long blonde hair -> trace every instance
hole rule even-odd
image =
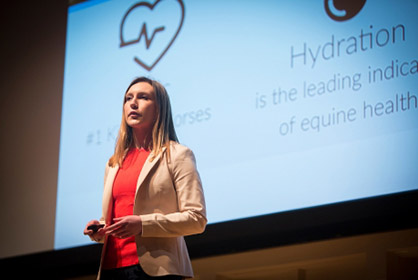
[[[157,108],[157,118],[153,126],[152,133],[152,139],[148,148],[152,150],[152,155],[151,160],[161,152],[165,146],[168,154],[170,151],[170,141],[179,142],[175,130],[172,115],[169,97],[165,88],[158,82],[145,77],[138,77],[132,81],[125,92],[123,105],[125,102],[125,96],[131,86],[142,81],[148,83],[153,87]],[[109,166],[113,167],[117,164],[121,166],[124,158],[129,149],[134,146],[133,132],[131,127],[126,124],[124,113],[122,111],[122,119],[113,156],[109,159]]]

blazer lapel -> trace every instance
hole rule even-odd
[[[136,189],[135,198],[139,189],[143,183],[145,179],[156,164],[160,159],[166,148],[164,146],[162,150],[152,161],[149,160],[153,155],[151,152],[143,166],[139,176],[138,179]]]
[[[102,204],[103,214],[107,224],[108,222],[109,216],[109,210],[110,212],[112,193],[113,185],[118,169],[119,171],[119,166],[117,165],[114,167],[109,167],[108,173],[105,182],[103,194],[103,199]],[[148,159],[153,156],[151,152],[150,154],[145,162],[137,181],[135,198],[140,187],[143,183],[145,179],[154,167],[159,161],[166,149],[167,148],[163,147],[162,152],[158,155],[151,161]]]
[[[117,165],[114,167],[109,167],[108,173],[105,182],[103,194],[103,198],[102,205],[103,213],[106,223],[107,223],[111,221],[108,221],[109,217],[108,212],[112,210],[108,208],[111,206],[111,201],[113,185],[118,169],[119,171],[119,166]]]

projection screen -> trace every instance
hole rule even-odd
[[[104,171],[106,163],[113,151],[122,115],[123,96],[128,85],[135,77],[144,76],[158,80],[167,88],[172,104],[174,121],[180,142],[194,150],[206,197],[209,223],[214,223],[418,189],[418,91],[418,64],[417,57],[418,35],[417,1],[326,1],[245,1],[241,0],[215,1],[161,0],[148,2],[116,1],[89,1],[70,6],[68,12],[59,167],[55,241],[55,248],[60,249],[88,244],[90,240],[81,234],[88,220],[100,218]]]

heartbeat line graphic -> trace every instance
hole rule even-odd
[[[178,35],[183,25],[185,12],[185,8],[182,0],[173,0],[169,1],[157,0],[153,4],[142,2],[135,4],[127,10],[122,19],[120,26],[120,48],[142,42],[145,40],[145,45],[146,49],[140,48],[128,48],[127,52],[138,52],[134,55],[133,60],[147,71],[151,71],[167,52]],[[141,19],[141,15],[140,11],[142,11],[142,16],[148,13],[152,13],[153,18],[161,22],[156,27],[148,29],[147,24],[142,18],[142,26],[138,25],[139,31],[138,37],[135,37],[136,34],[130,34],[129,41],[124,39],[124,29],[127,18],[131,15],[131,18],[138,20],[136,21],[129,21],[129,30],[138,30],[134,24]],[[178,24],[169,20],[165,20],[165,17],[160,17],[160,10],[164,10],[165,4],[168,2],[177,3],[179,9],[173,9],[172,14],[173,19],[177,17],[179,18]],[[134,15],[130,13],[134,11],[138,12]],[[159,35],[161,32],[165,32],[161,36]],[[148,27],[150,27],[149,21],[148,23]],[[157,35],[158,40],[155,39]],[[157,43],[152,42],[157,41]]]
[[[139,43],[140,42],[142,37],[144,36],[145,37],[146,49],[150,49],[149,48],[157,32],[160,32],[164,30],[166,28],[163,26],[159,27],[155,29],[154,30],[150,38],[148,38],[148,34],[146,24],[145,22],[142,27],[141,31],[137,39],[135,40],[130,41],[126,42],[121,42],[120,47],[122,47],[137,43]]]

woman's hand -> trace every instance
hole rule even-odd
[[[88,227],[92,225],[100,225],[100,222],[96,220],[91,220],[93,221],[88,222],[84,230],[84,235],[87,235],[92,239],[96,241],[98,241],[102,239],[104,237],[105,233],[105,232],[104,228],[99,228],[97,232],[92,231],[94,230],[89,230]]]
[[[142,233],[142,221],[139,215],[130,215],[122,217],[118,218],[113,219],[115,223],[105,228],[105,233],[113,236],[119,238],[128,238]]]

